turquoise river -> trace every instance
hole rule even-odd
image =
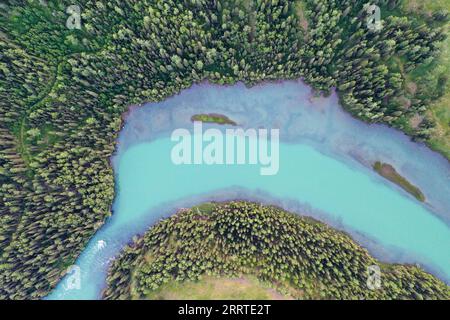
[[[354,119],[340,107],[335,92],[329,97],[317,97],[312,94],[311,89],[300,81],[283,81],[275,83],[265,83],[249,88],[240,83],[233,86],[221,86],[204,83],[196,85],[162,102],[131,107],[118,138],[116,152],[111,161],[115,172],[116,194],[113,206],[113,214],[92,238],[76,262],[76,266],[57,286],[47,299],[100,299],[105,286],[108,266],[124,246],[132,241],[133,236],[144,233],[151,225],[181,208],[212,200],[248,199],[276,205],[300,214],[312,216],[348,233],[378,259],[388,262],[415,263],[449,283],[450,279],[450,164],[446,159],[422,145],[412,142],[404,134],[383,125],[370,125]],[[279,170],[276,175],[268,176],[260,175],[260,165],[175,165],[171,160],[171,151],[175,144],[170,138],[174,129],[183,128],[193,131],[191,116],[200,113],[216,113],[226,115],[242,128],[280,129]],[[421,189],[427,202],[421,203],[400,188],[376,174],[371,167],[376,160],[392,164],[399,173]],[[215,128],[222,130],[234,127],[204,124],[204,129]],[[77,273],[79,282],[73,286],[73,272]]]

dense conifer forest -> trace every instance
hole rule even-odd
[[[204,276],[235,277],[249,274],[269,283],[280,291],[299,299],[450,299],[450,288],[433,276],[414,266],[380,264],[348,236],[310,218],[300,217],[277,208],[248,202],[231,202],[215,204],[207,204],[184,210],[152,227],[146,234],[124,250],[111,267],[108,278],[108,286],[103,295],[108,299],[142,299],[172,281],[182,282],[199,280]],[[380,287],[368,287],[368,267],[379,264],[381,270]]]
[[[367,28],[367,1],[351,0],[128,0],[99,1],[5,0],[0,5],[0,299],[38,299],[48,294],[82,250],[89,239],[111,213],[114,190],[114,178],[109,159],[114,151],[114,143],[121,125],[121,116],[129,105],[161,100],[205,79],[215,83],[226,84],[243,81],[251,85],[263,80],[302,78],[319,92],[327,93],[335,86],[347,111],[366,121],[383,122],[403,130],[416,139],[427,141],[433,132],[434,118],[429,116],[429,105],[444,94],[448,78],[434,72],[412,91],[406,84],[407,78],[419,68],[431,67],[439,56],[440,44],[445,38],[447,13],[438,9],[433,15],[408,14],[403,11],[401,1],[372,1],[381,7],[383,26],[378,32]],[[73,11],[66,11],[75,1],[81,12],[80,28],[68,28],[67,20],[73,18]]]

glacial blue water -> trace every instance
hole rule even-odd
[[[297,213],[312,216],[348,233],[381,261],[416,263],[449,283],[450,276],[450,165],[444,158],[422,145],[412,142],[402,133],[382,125],[369,125],[354,119],[342,110],[334,93],[329,97],[314,97],[310,89],[300,81],[284,81],[247,88],[242,84],[224,87],[205,83],[196,85],[165,101],[132,108],[119,135],[116,153],[112,160],[116,181],[116,196],[113,206],[113,215],[91,240],[76,262],[80,271],[79,286],[69,286],[74,274],[67,275],[47,298],[52,299],[99,299],[105,284],[108,265],[126,244],[132,241],[133,236],[143,233],[159,219],[174,213],[177,209],[210,200],[248,199],[277,205]],[[181,128],[192,130],[191,116],[198,113],[223,113],[244,128],[279,128],[281,141],[279,172],[275,176],[260,176],[260,165],[174,165],[170,158],[172,147],[176,144],[168,138],[174,129]],[[425,203],[421,203],[398,187],[373,172],[371,166],[376,160],[392,164],[397,171],[422,190],[427,199]],[[204,128],[218,128],[222,130],[231,126],[204,125]]]

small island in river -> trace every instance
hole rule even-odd
[[[425,198],[424,194],[420,190],[420,189],[413,185],[396,171],[394,167],[389,164],[383,163],[377,161],[373,166],[374,170],[382,176],[401,187],[403,189],[414,196],[417,199],[422,202],[424,202]]]
[[[221,114],[209,113],[211,114],[196,114],[191,117],[191,122],[200,121],[206,123],[214,123],[223,125],[227,125],[226,124],[235,126],[238,124],[226,116]]]

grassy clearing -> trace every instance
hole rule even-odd
[[[309,24],[306,15],[306,6],[304,2],[302,1],[296,1],[295,4],[295,11],[297,16],[299,20],[299,24],[306,35],[307,33]]]
[[[424,81],[429,83],[424,90],[430,92],[430,95],[439,95],[439,97],[432,102],[428,111],[426,114],[434,120],[436,127],[432,130],[430,138],[428,142],[431,148],[441,153],[448,159],[450,159],[450,82],[448,78],[450,74],[450,23],[446,23],[445,27],[448,37],[441,45],[441,54],[435,61],[428,65],[421,66],[406,77],[406,86],[419,84]],[[420,1],[416,0],[406,0],[403,5],[403,9],[414,14],[424,16],[429,16],[435,11],[444,9],[450,12],[450,1],[446,0]]]
[[[194,210],[198,210],[198,211],[203,213],[204,214],[211,214],[215,208],[216,206],[216,204],[211,202],[206,202],[193,207]]]
[[[406,0],[403,4],[403,8],[408,11],[418,12],[422,12],[426,14],[430,14],[434,11],[442,9],[445,9],[450,10],[450,1],[446,0],[429,0],[425,1],[417,0]]]
[[[194,282],[192,281],[181,282],[177,281],[172,281],[164,285],[156,291],[154,291],[147,295],[147,299],[158,300],[185,300],[189,299],[200,300],[281,300],[292,299],[290,296],[283,295],[268,287],[252,276],[247,276],[239,278],[222,278],[206,276],[199,281]]]
[[[436,122],[436,127],[433,132],[432,138],[430,140],[430,146],[446,155],[446,157],[450,159],[450,81],[447,80],[444,90],[444,95],[432,104],[429,113]],[[450,36],[443,42],[441,49],[441,55],[438,62],[442,70],[442,74],[446,76],[450,75]],[[447,26],[448,34],[450,35],[450,23]]]
[[[450,93],[448,93],[433,105],[430,111],[430,113],[436,122],[436,128],[434,129],[432,137],[429,142],[430,146],[437,151],[441,152],[444,156],[450,159]]]

